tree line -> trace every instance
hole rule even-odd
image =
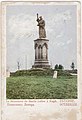
[[[64,68],[64,66],[60,64],[58,64],[60,65],[56,64],[54,69],[57,70],[63,70]],[[73,70],[75,69],[75,65],[74,62],[72,62],[70,68],[71,66],[72,71]]]

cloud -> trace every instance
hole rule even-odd
[[[54,23],[53,25],[52,23],[52,26],[58,24],[56,23],[60,24],[64,22],[62,21],[70,21],[72,19],[71,15],[71,11],[69,10],[67,10],[64,12],[57,13],[50,17],[49,15],[49,21],[48,25],[49,24],[51,20],[53,24]],[[50,26],[51,26],[51,25],[50,24]]]
[[[19,15],[13,15],[9,18],[8,22],[8,26],[9,30],[8,28],[10,34],[9,34],[11,37],[12,39],[13,37],[12,42],[15,42],[17,38],[18,39],[22,39],[26,37],[27,38],[31,37],[36,36],[37,30],[37,26],[36,28],[37,22],[36,24],[35,16],[34,16],[27,14],[20,13]],[[55,33],[51,36],[58,38],[63,36],[63,35],[62,31],[59,35],[59,30],[57,34],[57,28],[60,28],[60,32],[62,29],[62,25],[64,20],[67,21],[71,20],[71,15],[69,10],[66,11],[61,13],[58,13],[53,16],[52,15],[50,19],[50,15],[48,18],[46,22],[47,24],[46,26],[48,34],[50,34],[54,32]]]
[[[66,49],[66,46],[70,44],[71,42],[72,44],[72,37],[70,40],[58,42],[57,41],[56,45],[62,47],[60,46],[64,46]],[[60,33],[60,35],[61,35],[61,34]]]
[[[72,20],[71,11],[69,10],[64,11],[66,12],[57,13],[51,16],[49,15],[46,21],[46,25],[47,23],[46,27],[48,32],[48,36],[52,34],[52,37],[57,39],[61,37],[64,37],[62,36],[66,34],[63,34],[66,32],[66,28],[65,30],[67,23],[68,23]]]
[[[67,41],[67,45],[68,44],[72,43],[72,37],[71,39]]]
[[[66,44],[62,42],[60,42],[55,45],[60,46],[64,46]]]
[[[56,38],[60,38],[63,37],[64,33],[62,32],[56,36]]]
[[[25,38],[29,37],[34,36],[34,35],[36,31],[35,27],[36,29],[36,25],[35,18],[33,16],[25,14],[20,14],[18,15],[14,15],[10,17],[8,22],[8,26],[9,30],[8,28],[10,34],[8,34],[12,37],[13,35],[13,42],[15,42],[17,38],[18,39],[23,39],[24,36],[24,38],[27,37]]]
[[[54,16],[53,21],[56,23],[54,24],[59,23],[60,25],[61,22],[66,21],[70,21],[71,19],[71,14],[70,10],[67,10],[67,11],[60,13],[58,13]]]

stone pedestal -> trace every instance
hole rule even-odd
[[[50,40],[46,39],[42,38],[44,39],[40,38],[35,40],[34,41],[35,55],[35,61],[33,66],[31,67],[34,68],[50,68],[50,66],[48,60],[48,41]]]

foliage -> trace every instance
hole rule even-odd
[[[75,67],[75,66],[74,62],[72,62],[71,67],[73,71]]]
[[[77,80],[76,76],[60,76],[56,79],[53,79],[52,76],[20,76],[16,77],[11,77],[7,78],[7,87],[6,91],[7,99],[76,99],[77,97]]]
[[[19,71],[20,68],[20,64],[18,60],[17,65]]]
[[[60,64],[59,65],[59,69],[62,70],[65,68]]]
[[[11,73],[11,76],[53,76],[54,72],[54,70],[52,69],[31,69],[29,70],[19,70],[14,73]],[[72,76],[69,74],[74,72],[71,72],[64,70],[57,69],[58,73],[58,76]]]
[[[55,70],[57,70],[59,67],[57,63],[55,66]]]
[[[58,76],[71,76],[71,75],[68,71],[62,70],[57,70],[58,72]]]
[[[57,63],[55,66],[55,70],[63,70],[65,68],[60,64],[58,65]]]
[[[19,70],[14,73],[11,73],[11,76],[29,76],[27,75],[31,76],[35,76],[33,75],[38,76],[44,76],[42,75],[47,76],[52,76],[53,75],[53,71],[55,70],[49,69],[31,69],[29,70]]]
[[[77,69],[73,69],[75,70],[65,70],[66,72],[71,73],[77,74]]]

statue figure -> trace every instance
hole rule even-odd
[[[38,25],[36,26],[39,26],[39,38],[46,38],[45,23],[45,22],[42,17],[43,16],[38,17],[38,12],[37,15],[37,19]]]

